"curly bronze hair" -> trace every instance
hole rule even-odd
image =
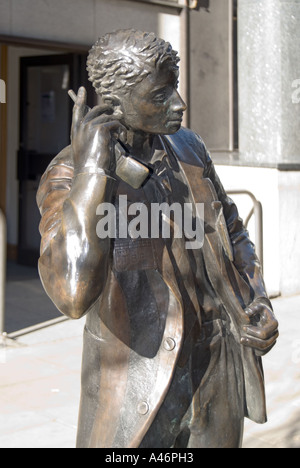
[[[178,53],[172,49],[170,43],[156,37],[154,33],[143,32],[130,29],[128,30],[120,30],[107,34],[100,38],[93,46],[89,53],[87,64],[87,70],[89,75],[89,79],[92,83],[97,93],[103,97],[110,97],[119,92],[126,93],[131,87],[140,82],[148,75],[150,74],[154,67],[159,67],[168,61],[176,70],[179,60]]]

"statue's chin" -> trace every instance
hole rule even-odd
[[[173,134],[177,132],[181,127],[181,122],[170,122],[170,124],[168,126],[168,133],[165,134]]]

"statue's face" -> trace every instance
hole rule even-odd
[[[158,70],[154,68],[152,72],[139,83],[132,87],[128,93],[121,99],[121,107],[124,117],[123,122],[130,130],[153,134],[172,134],[178,131],[181,125],[183,114],[186,109],[186,105],[180,96],[177,90],[178,86],[178,70],[167,63]]]

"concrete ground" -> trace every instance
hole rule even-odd
[[[80,375],[82,344],[82,333],[85,319],[77,321],[65,321],[12,339],[2,340],[0,346],[0,448],[75,448],[77,418],[80,394]],[[300,296],[273,299],[273,305],[280,324],[280,337],[276,346],[264,359],[268,413],[268,422],[264,425],[258,425],[248,420],[245,421],[244,448],[300,448]],[[9,281],[16,284],[8,284],[6,297],[7,313],[7,330],[11,332],[57,316],[40,288],[35,272],[30,276],[25,270],[15,271],[11,266]],[[26,272],[27,287],[23,277]],[[22,287],[16,287],[18,282],[22,282]]]

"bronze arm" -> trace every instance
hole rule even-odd
[[[73,166],[61,163],[51,164],[43,177],[37,196],[38,205],[42,216],[40,231],[42,236],[41,255],[39,262],[40,275],[46,291],[59,310],[64,314],[74,319],[78,319],[84,315],[100,296],[106,282],[109,267],[108,258],[110,243],[110,239],[99,239],[96,232],[96,225],[100,217],[95,215],[97,207],[100,203],[110,201],[115,180],[100,170],[94,173],[79,173],[73,178]],[[61,161],[63,153],[70,153],[70,147],[68,147],[56,158]]]

